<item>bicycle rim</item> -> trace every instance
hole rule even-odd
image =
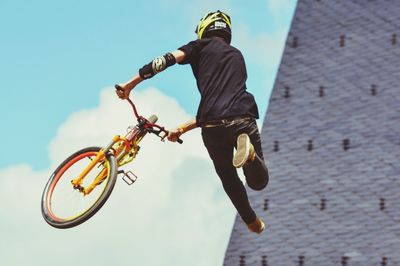
[[[73,188],[71,181],[77,177],[87,166],[96,155],[100,149],[99,147],[91,147],[79,151],[73,154],[61,164],[53,174],[47,184],[42,197],[42,214],[46,221],[52,226],[60,228],[66,228],[75,226],[87,220],[99,210],[108,198],[115,184],[116,178],[116,164],[113,155],[108,155],[93,168],[84,179],[82,183],[82,187],[88,187],[101,172],[106,173],[102,182],[94,188],[90,194],[85,195],[78,190]]]

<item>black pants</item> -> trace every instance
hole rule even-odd
[[[215,127],[202,127],[202,133],[203,141],[214,164],[215,169],[222,182],[225,191],[231,200],[244,222],[248,224],[254,221],[256,217],[254,210],[250,206],[245,187],[239,178],[237,170],[232,164],[233,156],[233,149],[236,148],[238,134],[247,133],[256,151],[256,159],[252,162],[244,165],[243,169],[247,184],[251,188],[255,190],[261,190],[267,186],[269,178],[268,171],[263,158],[260,135],[255,120],[246,120],[243,121]]]

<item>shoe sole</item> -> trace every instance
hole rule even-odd
[[[237,168],[239,168],[243,166],[247,161],[249,157],[250,152],[250,148],[251,142],[250,144],[250,139],[247,134],[242,134],[238,136],[237,143],[237,150],[234,156],[233,161],[233,166]]]
[[[262,227],[261,225],[260,231],[256,232],[259,234],[261,234],[265,229],[265,224],[262,220],[261,223],[262,221]]]
[[[261,234],[265,229],[265,224],[260,218],[259,223],[260,221],[260,226],[258,228],[254,228],[248,227],[249,230],[254,233]]]
[[[251,231],[258,234],[261,234],[265,229],[265,225],[263,221],[262,224],[260,228],[258,229],[260,230]]]

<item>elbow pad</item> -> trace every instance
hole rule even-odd
[[[139,74],[142,79],[148,79],[152,77],[158,73],[164,70],[168,67],[173,65],[177,62],[176,61],[175,57],[170,53],[168,53],[163,56],[160,56],[156,58],[151,62],[149,64],[145,65],[139,70]]]

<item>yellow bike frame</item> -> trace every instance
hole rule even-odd
[[[78,190],[84,194],[85,196],[91,193],[95,187],[103,182],[107,175],[107,168],[103,168],[103,170],[99,173],[91,184],[86,188],[82,186],[82,182],[89,172],[93,169],[95,165],[102,161],[106,159],[106,154],[110,151],[112,151],[117,161],[117,165],[120,166],[132,162],[139,150],[138,144],[142,139],[144,135],[137,132],[132,133],[132,131],[128,133],[129,137],[121,137],[118,135],[114,136],[112,140],[109,145],[99,151],[95,158],[91,161],[89,165],[83,170],[79,176],[71,181],[73,188]],[[132,138],[131,142],[128,138]]]

